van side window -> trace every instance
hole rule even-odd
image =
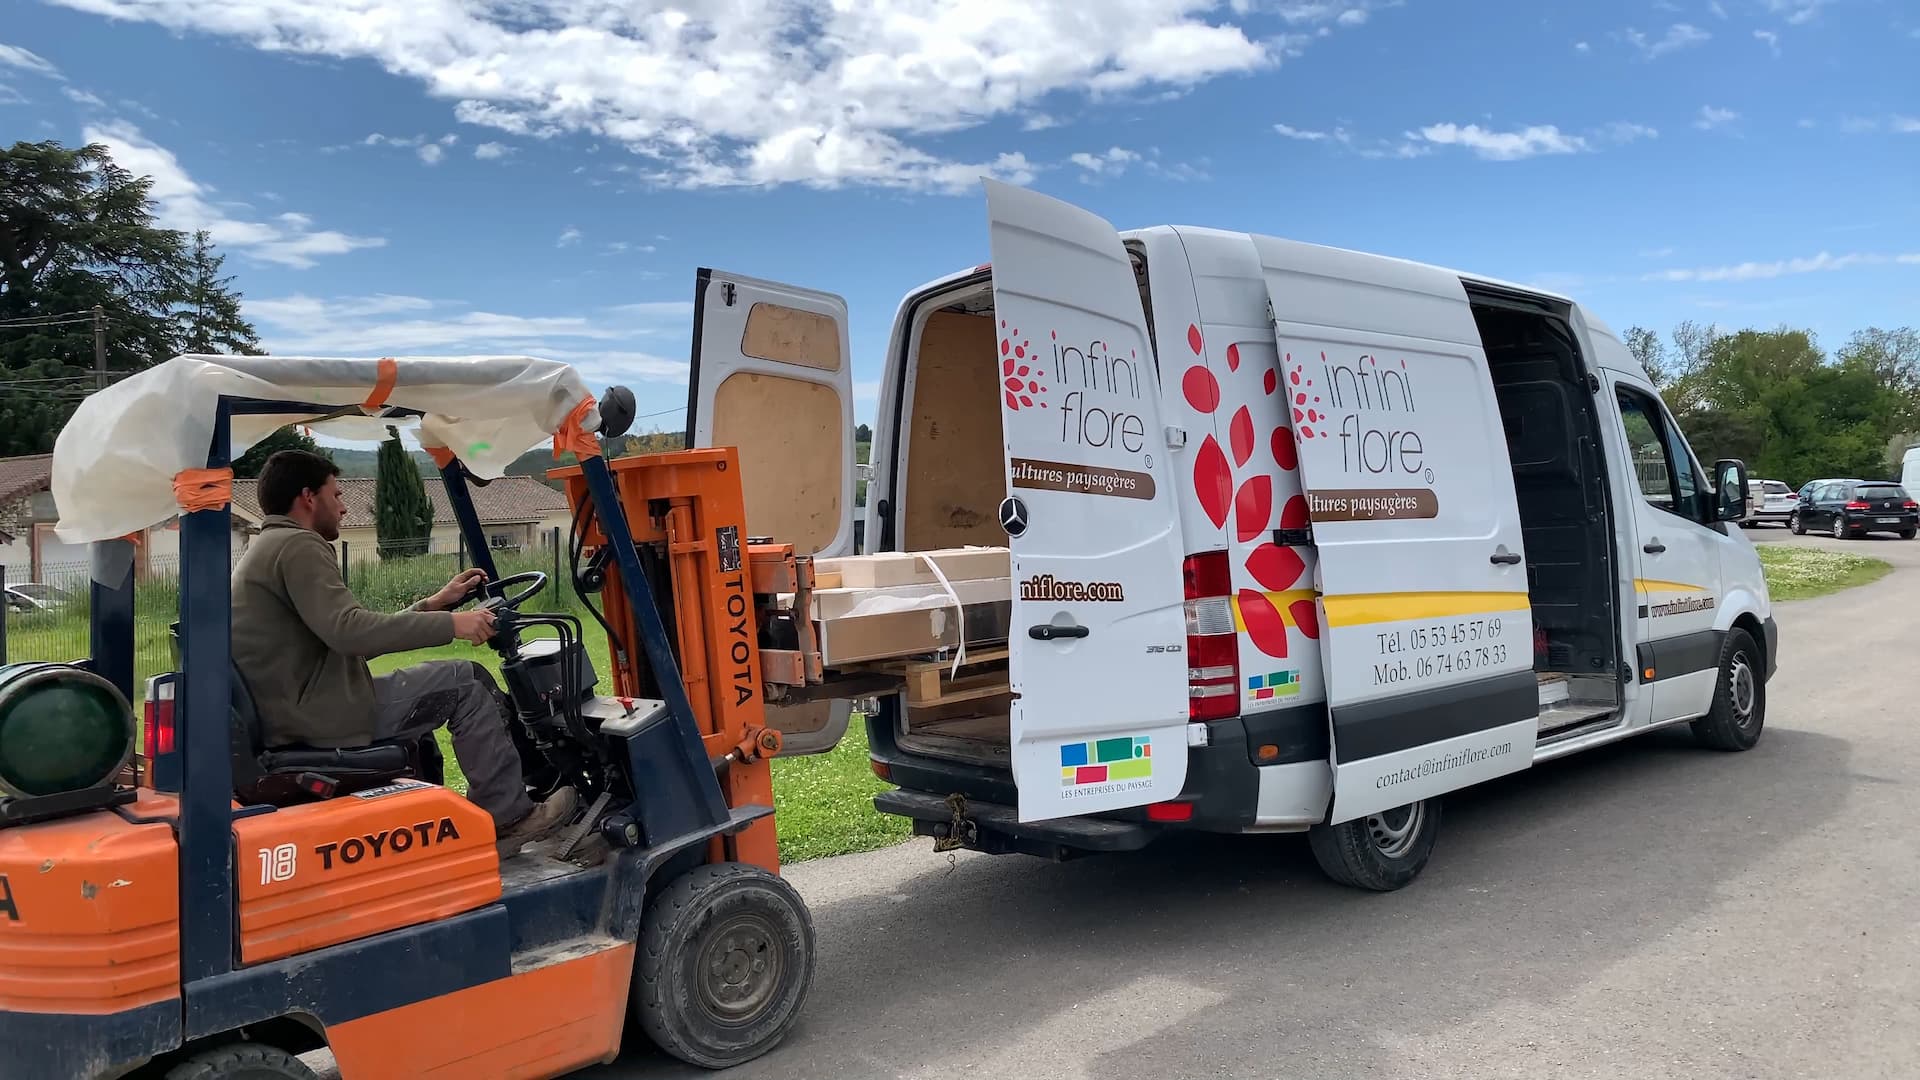
[[[1644,395],[1623,387],[1617,387],[1617,398],[1636,479],[1643,498],[1659,509],[1678,513],[1677,485],[1673,472],[1667,444],[1661,433],[1660,412]]]
[[[1707,522],[1708,485],[1678,429],[1658,401],[1648,395],[1623,385],[1616,385],[1617,398],[1634,465],[1634,471],[1644,498],[1655,507],[1696,522]]]

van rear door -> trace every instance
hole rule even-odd
[[[1323,664],[1326,668],[1335,778],[1331,823],[1367,816],[1531,765],[1538,711],[1527,575],[1515,490],[1499,409],[1467,296],[1459,279],[1435,268],[1256,236],[1270,302],[1318,560]]]
[[[1181,536],[1158,401],[1158,376],[1133,265],[1114,227],[1090,213],[1023,188],[987,181],[992,271],[1008,488],[999,516],[1009,535],[1013,583],[1010,653],[1012,760],[1022,821],[1043,820],[1171,800],[1182,791],[1187,766],[1188,710]]]
[[[690,447],[732,446],[737,449],[749,534],[795,545],[796,554],[826,556],[852,554],[855,465],[852,379],[845,302],[837,296],[705,268],[697,271],[686,441]],[[824,752],[839,743],[851,716],[850,701],[824,701],[767,708],[768,724],[783,733],[783,756]]]

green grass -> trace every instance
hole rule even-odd
[[[907,839],[911,827],[905,819],[879,813],[872,807],[871,796],[892,787],[872,774],[864,723],[857,713],[838,747],[824,754],[775,760],[773,770],[777,834],[782,862],[793,862],[881,848]],[[481,662],[498,672],[498,657],[490,650],[459,644],[377,658],[369,663],[376,675],[417,663],[446,659]],[[610,672],[605,635],[593,626],[587,633],[588,649],[604,691],[610,689]],[[464,793],[467,784],[454,758],[449,735],[443,728],[438,734],[445,760],[447,786]]]
[[[1769,597],[1775,601],[1807,599],[1874,582],[1893,570],[1891,564],[1881,559],[1805,546],[1778,544],[1755,545],[1768,585]]]

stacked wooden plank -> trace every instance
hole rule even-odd
[[[1009,556],[1007,548],[958,548],[914,553],[888,553],[815,560],[816,581],[824,587],[813,590],[810,615],[814,621],[823,663],[828,667],[932,655],[958,648],[963,639],[970,651],[1004,643],[1012,596]]]

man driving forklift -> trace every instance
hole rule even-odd
[[[384,615],[364,608],[344,583],[333,547],[346,509],[332,460],[305,450],[285,450],[271,455],[260,474],[257,499],[266,518],[232,572],[232,650],[234,662],[249,686],[269,749],[365,747],[378,742],[410,742],[448,727],[456,759],[468,780],[468,797],[493,817],[502,858],[564,826],[577,810],[576,792],[565,785],[537,804],[530,799],[523,781],[521,754],[512,740],[503,703],[486,668],[461,660],[428,661],[375,677],[365,662],[371,657],[445,645],[458,638],[482,646],[495,634],[495,614],[489,607],[455,611],[486,578],[479,568],[464,569],[437,592],[402,612]]]

